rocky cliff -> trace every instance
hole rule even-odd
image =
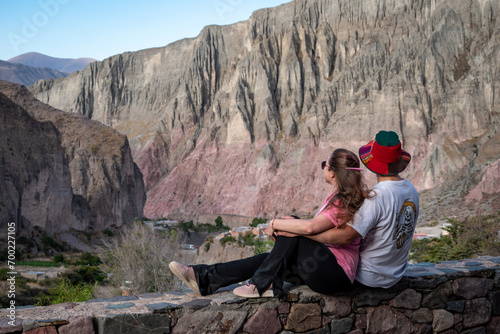
[[[379,129],[391,129],[398,132],[414,159],[405,176],[415,183],[422,194],[422,220],[477,210],[482,204],[485,210],[498,209],[499,162],[499,119],[498,86],[500,82],[500,3],[496,0],[364,0],[344,1],[320,0],[296,0],[278,7],[256,11],[249,20],[226,26],[207,26],[196,38],[180,40],[165,47],[118,55],[93,64],[66,78],[39,82],[29,88],[37,98],[59,109],[80,114],[113,127],[129,137],[135,159],[143,174],[148,195],[145,211],[147,216],[214,214],[271,215],[294,212],[300,214],[314,211],[327,193],[319,169],[319,162],[326,159],[333,148],[341,146],[354,150],[371,139]]]
[[[102,230],[111,226],[117,227],[132,222],[135,217],[142,217],[145,200],[144,187],[140,171],[133,161],[127,138],[113,129],[79,115],[62,112],[42,103],[34,98],[24,86],[0,81],[1,102],[0,111],[2,118],[0,135],[1,175],[1,191],[0,223],[15,222],[21,235],[28,235],[36,226],[50,234],[68,231],[72,229],[80,231]],[[1,231],[7,231],[6,227]]]

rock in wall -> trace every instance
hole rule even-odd
[[[39,82],[29,88],[39,100],[63,110],[81,114],[108,125],[129,136],[135,159],[144,175],[148,197],[144,212],[150,217],[214,214],[271,215],[291,212],[311,213],[328,193],[318,170],[318,163],[326,159],[333,149],[340,146],[354,150],[371,139],[380,128],[396,130],[414,159],[405,176],[415,183],[424,197],[421,217],[437,217],[467,209],[464,196],[481,182],[488,166],[498,160],[498,155],[478,161],[484,147],[494,146],[497,142],[499,104],[497,96],[500,73],[500,25],[497,21],[500,6],[497,0],[358,0],[346,2],[327,0],[296,0],[278,7],[255,11],[249,20],[226,26],[207,26],[196,38],[180,40],[165,47],[121,54],[93,64],[66,78]],[[489,201],[485,206],[492,210],[495,201]],[[500,184],[499,178],[487,176]],[[473,201],[471,210],[479,206]]]
[[[5,105],[0,109],[4,115],[4,127],[12,128],[17,117],[23,119],[23,123],[6,132],[2,131],[2,135],[7,137],[1,142],[7,146],[3,152],[6,162],[1,164],[6,177],[1,179],[11,184],[1,188],[9,190],[1,193],[10,204],[2,207],[1,221],[27,222],[29,226],[38,226],[50,234],[63,232],[73,229],[81,231],[102,230],[112,226],[117,227],[133,222],[135,217],[142,217],[145,195],[142,175],[133,160],[127,138],[116,131],[96,121],[90,120],[80,115],[65,113],[42,103],[34,98],[25,87],[18,85],[0,81],[0,92],[4,93]],[[29,136],[31,126],[41,128],[42,135],[36,136]],[[31,160],[40,162],[30,164]]]

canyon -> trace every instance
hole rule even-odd
[[[500,39],[499,4],[497,0],[357,0],[345,2],[326,0],[296,0],[276,7],[258,10],[246,21],[224,26],[206,26],[197,37],[184,39],[162,47],[121,54],[89,65],[83,70],[62,78],[40,81],[29,87],[30,92],[39,100],[51,106],[104,124],[127,136],[133,157],[143,175],[147,197],[143,215],[152,218],[167,217],[189,219],[206,214],[227,214],[270,217],[286,214],[309,215],[317,209],[329,192],[319,170],[319,163],[327,158],[334,148],[343,147],[355,151],[381,130],[395,130],[414,159],[403,176],[415,184],[421,195],[420,222],[499,209],[500,162],[499,127]],[[374,177],[365,170],[368,185],[376,183]]]

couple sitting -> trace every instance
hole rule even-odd
[[[406,151],[402,150],[398,135],[391,131],[380,131],[373,140],[358,150],[363,165],[377,175],[378,184],[370,192],[363,181],[359,160],[354,153],[344,149],[337,149],[321,165],[326,182],[333,186],[333,191],[327,198],[323,206],[312,220],[294,219],[288,216],[283,219],[272,219],[264,232],[276,242],[271,252],[240,260],[210,265],[197,265],[187,266],[172,261],[168,268],[194,291],[203,295],[211,294],[219,288],[250,279],[248,283],[235,289],[234,294],[245,298],[264,297],[280,297],[283,293],[283,281],[305,284],[318,293],[329,294],[349,290],[355,281],[367,286],[387,288],[397,283],[407,268],[407,259],[418,214],[419,199],[415,186],[398,175],[409,165],[411,157]]]

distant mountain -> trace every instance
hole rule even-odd
[[[90,63],[97,61],[91,58],[80,58],[76,59],[58,58],[51,57],[46,55],[34,52],[30,52],[15,57],[8,60],[8,62],[21,64],[34,67],[51,68],[61,72],[70,73],[81,70],[86,67]]]
[[[21,64],[12,63],[5,61],[0,61],[0,79],[3,80],[28,86],[34,83],[39,80],[52,79],[63,77],[67,76],[67,74],[51,68],[41,68],[28,66]]]

